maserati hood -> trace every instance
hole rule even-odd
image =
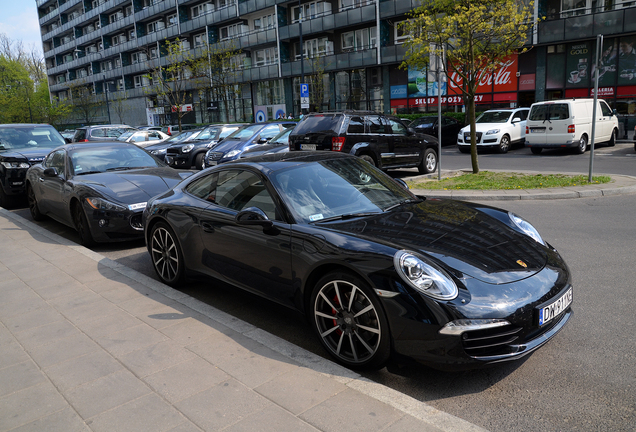
[[[123,204],[131,204],[144,202],[148,201],[151,197],[161,194],[179,183],[182,179],[178,172],[169,168],[148,168],[133,170],[91,174],[80,177],[82,185],[97,192],[105,197]],[[85,191],[82,193],[87,196],[90,192]]]
[[[449,200],[427,200],[419,203],[403,206],[398,210],[380,214],[361,219],[325,224],[324,226],[344,233],[348,233],[400,249],[415,251],[432,258],[452,272],[458,271],[462,274],[490,283],[507,283],[527,278],[538,272],[545,266],[548,256],[546,247],[484,212],[465,204]]]

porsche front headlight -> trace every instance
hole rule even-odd
[[[447,273],[443,270],[425,261],[415,253],[404,250],[400,250],[394,256],[394,265],[398,273],[405,282],[418,291],[432,298],[439,300],[451,300],[457,297],[458,293],[458,289],[456,285]]]
[[[534,226],[527,221],[521,217],[511,212],[507,213],[514,225],[527,235],[532,238],[539,243],[545,246],[545,243],[541,236]]]

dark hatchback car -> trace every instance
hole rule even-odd
[[[206,153],[204,161],[205,167],[214,166],[223,163],[239,159],[242,153],[247,150],[257,147],[266,143],[281,132],[288,128],[296,126],[295,122],[283,121],[279,122],[261,123],[244,126],[233,133],[216,146],[211,149]]]
[[[381,367],[393,354],[410,357],[442,369],[473,367],[522,358],[542,346],[558,333],[571,318],[572,288],[570,271],[558,252],[547,243],[530,223],[510,212],[481,204],[417,197],[401,184],[357,157],[333,152],[289,152],[244,159],[199,172],[164,194],[150,199],[143,214],[147,248],[157,274],[163,282],[178,287],[188,275],[207,275],[303,312],[328,353],[347,366],[362,368]]]
[[[176,144],[189,139],[194,138],[203,130],[201,129],[191,129],[180,133],[176,133],[167,139],[155,143],[151,142],[146,143],[139,145],[144,149],[159,159],[165,162],[165,157],[167,150],[167,148],[174,144]]]
[[[417,167],[420,173],[432,173],[437,167],[437,151],[438,143],[435,137],[419,133],[409,128],[399,119],[372,112],[352,110],[348,111],[307,114],[298,124],[289,137],[290,151],[306,150],[311,151],[334,151],[353,154],[383,170],[410,167]]]
[[[86,126],[76,129],[72,142],[112,141],[116,140],[121,135],[125,132],[138,130],[136,128],[126,125],[111,124],[113,125],[102,125]]]
[[[96,242],[108,242],[138,239],[143,237],[142,213],[147,201],[153,196],[165,192],[192,173],[180,173],[166,166],[135,144],[112,142],[108,143],[70,144],[54,149],[41,164],[34,165],[27,173],[26,185],[30,211],[34,220],[39,221],[48,216],[78,231],[81,244],[89,246]]]
[[[203,162],[206,152],[222,140],[245,125],[243,124],[222,124],[220,125],[212,125],[205,128],[195,137],[170,146],[166,150],[165,161],[171,166],[175,168],[183,168],[188,169],[193,166],[199,169],[203,169]]]
[[[442,116],[441,128],[442,138],[442,146],[452,145],[456,145],[458,132],[462,127],[461,123],[455,119],[450,117]],[[409,126],[418,132],[430,135],[438,138],[438,116],[424,116],[412,121]]]
[[[16,197],[25,195],[26,189],[25,181],[27,170],[30,166],[41,162],[51,149],[66,143],[65,139],[52,126],[44,124],[5,124],[0,126],[0,207],[11,207],[14,203]]]

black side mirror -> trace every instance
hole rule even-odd
[[[64,139],[66,143],[70,143],[72,142],[72,138],[64,138]]]
[[[416,130],[414,128],[410,127],[407,129],[410,134],[415,134],[416,132]]]
[[[59,175],[56,168],[52,167],[48,168],[46,168],[43,172],[44,176],[47,177],[56,177]]]
[[[250,207],[241,211],[236,215],[235,220],[237,224],[242,225],[255,225],[262,226],[265,231],[273,227],[273,223],[261,209],[256,207]]]

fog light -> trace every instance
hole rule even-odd
[[[108,225],[108,220],[102,219],[101,218],[98,222],[98,226],[101,228],[107,227]]]

